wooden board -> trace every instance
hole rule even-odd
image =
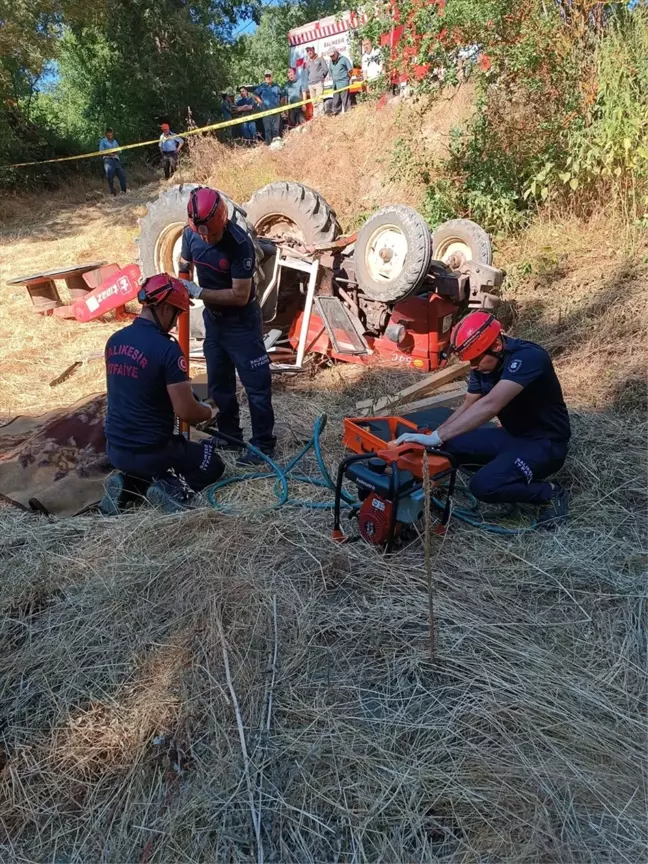
[[[410,403],[406,405],[401,413],[405,414],[409,414],[414,412],[432,407],[437,407],[447,405],[459,399],[463,399],[466,392],[466,387],[464,386],[455,388],[452,390]]]
[[[361,411],[365,411],[369,414],[376,416],[389,412],[398,405],[406,404],[418,397],[424,397],[442,387],[466,375],[471,365],[467,362],[450,365],[438,370],[394,394],[383,397],[368,405],[368,399],[356,404],[356,408]]]

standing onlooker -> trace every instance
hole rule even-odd
[[[383,72],[382,56],[379,48],[374,49],[370,39],[364,39],[362,43],[362,74],[364,82],[370,82],[380,77]]]
[[[177,167],[178,159],[180,151],[184,145],[184,139],[171,131],[168,123],[162,123],[160,127],[161,131],[159,142],[159,148],[161,153],[165,179],[169,179],[174,174]]]
[[[273,82],[273,76],[271,70],[266,70],[264,76],[264,83],[255,89],[254,98],[263,110],[269,110],[277,108],[285,101],[285,94],[282,88],[277,84]],[[266,144],[270,144],[274,138],[280,137],[280,124],[281,122],[279,112],[263,118],[263,124]]]
[[[127,188],[126,177],[120,160],[119,153],[106,153],[103,157],[104,169],[110,192],[115,197],[117,193],[114,187],[114,178],[116,173],[119,180],[121,192],[126,194]],[[108,127],[105,131],[105,137],[100,140],[99,145],[99,151],[109,151],[119,147],[118,141],[114,139],[112,128]]]
[[[230,90],[221,91],[221,113],[224,121],[230,121],[234,119],[233,115],[238,112],[235,111],[234,93]],[[237,138],[242,132],[242,127],[237,125],[224,128],[222,131],[225,139]]]
[[[344,113],[351,107],[349,90],[347,89],[350,83],[350,75],[352,68],[352,64],[348,58],[340,54],[336,47],[330,53],[330,62],[329,69],[333,84],[334,91],[332,105],[332,114]]]
[[[286,94],[286,100],[288,106],[302,101],[306,96],[302,89],[301,83],[298,79],[295,68],[289,68],[287,73],[288,79],[284,89]],[[288,122],[291,127],[299,126],[305,122],[305,118],[302,106],[288,109]]]
[[[235,105],[239,113],[243,115],[254,112],[256,102],[254,98],[250,95],[247,87],[241,86],[239,89],[240,96]],[[257,136],[257,131],[256,122],[252,120],[247,120],[242,123],[242,132],[243,138],[247,141],[255,141]]]
[[[325,107],[322,99],[317,97],[322,97],[324,86],[324,82],[328,75],[328,66],[324,58],[317,55],[314,46],[308,46],[306,49],[307,59],[305,64],[310,98],[319,100],[313,102],[313,116],[321,116]]]

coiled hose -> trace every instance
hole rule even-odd
[[[207,499],[212,507],[222,512],[235,513],[240,512],[231,506],[217,501],[218,493],[225,488],[235,484],[256,480],[277,478],[273,489],[277,502],[264,508],[260,508],[260,512],[276,510],[284,505],[302,507],[315,510],[332,510],[335,502],[326,502],[290,497],[289,481],[293,481],[335,491],[335,485],[325,464],[321,449],[321,436],[327,424],[327,414],[322,414],[316,420],[311,438],[289,462],[285,467],[279,466],[273,459],[251,444],[246,444],[248,450],[263,460],[269,467],[271,471],[256,471],[225,478],[205,490]],[[464,490],[464,494],[469,498],[468,508],[453,507],[450,515],[463,522],[481,530],[506,536],[516,536],[536,529],[536,523],[521,528],[510,528],[481,521],[478,514],[479,510],[478,501],[468,490]],[[317,478],[295,471],[299,463],[312,448],[322,477]],[[342,489],[342,505],[349,507],[359,506],[360,502]],[[243,445],[241,441],[214,429],[205,429],[212,434],[217,435],[232,444]],[[432,495],[432,502],[442,511],[445,506],[445,502]]]

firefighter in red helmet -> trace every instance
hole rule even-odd
[[[218,429],[227,436],[239,440],[244,447],[236,389],[236,373],[247,393],[252,430],[251,443],[269,456],[275,449],[274,416],[272,405],[270,361],[264,344],[262,314],[254,291],[255,251],[253,240],[245,230],[229,218],[226,201],[217,190],[198,186],[190,192],[187,210],[188,224],[183,233],[179,272],[192,297],[201,299],[204,303],[205,340],[203,348],[207,365],[208,388],[210,397],[218,407]],[[239,465],[260,463],[262,459],[248,449],[237,461]],[[223,439],[220,445],[225,449],[236,449],[236,445]],[[191,281],[195,268],[200,284]]]
[[[566,458],[570,436],[570,422],[559,381],[548,353],[538,344],[504,335],[500,323],[487,311],[477,311],[469,314],[456,325],[451,335],[450,348],[461,360],[470,361],[471,369],[466,397],[463,402],[438,429],[428,435],[409,433],[400,436],[396,443],[416,442],[431,448],[441,448],[455,456],[458,463],[478,467],[471,480],[470,491],[480,500],[491,503],[524,503],[540,505],[538,524],[550,528],[566,518],[568,509],[566,492],[560,485],[547,479],[562,467]],[[482,425],[495,418],[499,420],[500,426]]]
[[[183,509],[188,500],[187,486],[195,492],[217,481],[225,468],[212,439],[196,442],[187,441],[184,436],[174,434],[176,417],[190,425],[197,425],[214,419],[217,410],[195,399],[188,376],[186,359],[178,344],[169,334],[181,312],[189,312],[190,298],[183,281],[163,273],[144,281],[138,295],[142,308],[138,318],[130,325],[114,333],[108,340],[105,351],[108,405],[105,425],[107,457],[117,472],[107,479],[105,496],[100,506],[105,516],[118,513],[136,486],[145,492],[150,501],[168,511]]]

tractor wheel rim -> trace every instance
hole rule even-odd
[[[265,215],[256,223],[255,228],[257,235],[271,240],[275,240],[279,241],[288,239],[299,243],[303,245],[306,241],[303,232],[295,222],[287,216],[281,213],[270,213]]]
[[[439,243],[439,244],[434,250],[434,259],[448,263],[454,256],[458,267],[467,261],[472,260],[472,251],[468,243],[458,238],[447,238]]]
[[[408,250],[407,240],[401,229],[395,225],[382,225],[371,234],[366,248],[365,257],[366,266],[373,281],[378,282],[389,282],[399,278],[404,268]]]
[[[155,246],[154,257],[156,272],[165,272],[177,275],[179,271],[179,261],[181,256],[182,240],[182,236],[186,223],[178,222],[169,225],[165,227],[158,237]]]

